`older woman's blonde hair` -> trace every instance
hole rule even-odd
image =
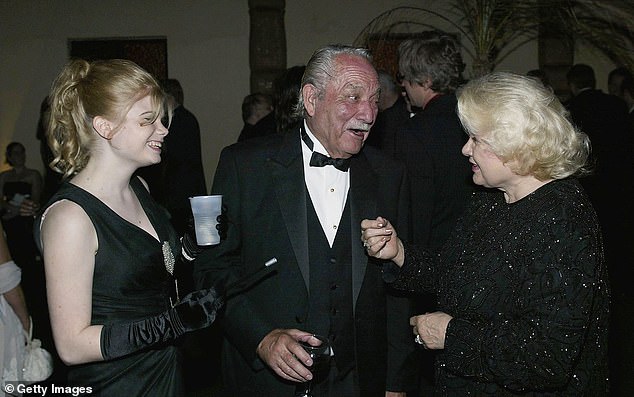
[[[49,97],[50,111],[47,132],[47,136],[54,158],[50,165],[52,169],[68,177],[80,171],[84,168],[90,157],[91,142],[96,139],[101,139],[93,129],[92,122],[94,117],[101,116],[118,124],[122,123],[131,107],[139,100],[148,95],[151,97],[155,119],[167,114],[170,121],[172,111],[165,94],[155,78],[132,61],[117,59],[89,62],[77,59],[66,64],[53,83]]]
[[[562,179],[572,175],[578,175],[587,173],[586,165],[590,150],[590,143],[587,135],[577,130],[569,120],[569,114],[554,94],[535,78],[504,72],[495,72],[469,82],[458,90],[458,114],[463,125],[469,134],[477,137],[489,145],[492,151],[518,175],[531,175],[540,180],[555,179]]]

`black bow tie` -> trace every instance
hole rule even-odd
[[[341,171],[346,172],[349,168],[350,159],[339,158],[335,158],[329,157],[318,152],[313,151],[311,157],[310,162],[310,166],[321,167],[328,165],[331,165]]]
[[[328,165],[332,165],[339,170],[344,172],[348,171],[350,164],[350,158],[334,158],[330,157],[318,152],[313,151],[314,144],[310,138],[307,134],[303,126],[302,125],[301,137],[308,147],[312,152],[311,158],[309,164],[310,166],[319,167],[323,167]]]

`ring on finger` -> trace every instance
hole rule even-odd
[[[424,341],[421,339],[420,334],[417,334],[415,338],[415,343],[419,344],[420,345],[424,345]]]

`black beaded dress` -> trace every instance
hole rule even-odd
[[[96,197],[75,185],[65,182],[49,201],[49,205],[65,198],[80,205],[89,216],[96,230],[99,246],[95,258],[92,295],[92,324],[104,324],[137,320],[158,314],[170,308],[170,297],[174,287],[174,280],[164,265],[163,242],[168,241],[172,252],[177,252],[177,238],[164,209],[155,203],[138,178],[132,178],[131,186],[160,238],[160,242],[143,230],[120,217]],[[179,350],[174,343],[158,345],[114,360],[88,363],[69,367],[68,376],[69,385],[92,387],[92,395],[117,397],[124,396],[184,396],[184,386],[181,371],[182,358]]]
[[[440,310],[452,316],[447,329],[444,350],[439,351],[436,364],[436,394],[442,396],[488,395],[557,396],[608,396],[608,370],[607,347],[609,304],[608,277],[604,266],[602,240],[595,212],[577,181],[570,179],[550,182],[519,201],[509,204],[505,202],[502,192],[496,190],[476,192],[464,215],[438,257],[432,257],[412,246],[405,245],[405,262],[392,286],[409,291],[429,291],[437,293]]]

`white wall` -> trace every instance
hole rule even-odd
[[[199,118],[207,179],[210,181],[222,147],[235,141],[242,126],[240,107],[243,97],[249,92],[249,73],[248,52],[249,18],[247,1],[225,0],[164,1],[66,0],[62,1],[28,0],[1,0],[0,5],[0,138],[0,154],[11,140],[22,141],[27,148],[27,165],[43,170],[39,154],[39,144],[35,135],[40,103],[46,95],[53,79],[67,60],[67,38],[89,38],[147,36],[166,36],[168,46],[168,70],[170,77],[179,79],[184,89],[186,106]]]
[[[118,0],[0,0],[0,144],[0,154],[11,140],[22,141],[27,148],[27,164],[34,168],[42,169],[35,132],[41,100],[45,97],[51,82],[67,59],[67,38],[131,37],[136,36],[166,36],[168,45],[168,69],[170,77],[179,79],[185,91],[185,105],[198,117],[201,127],[204,164],[208,183],[212,180],[220,150],[236,140],[242,126],[240,107],[243,97],[249,93],[249,17],[247,0],[194,0],[184,1]],[[331,43],[351,44],[367,23],[383,12],[397,6],[408,5],[440,8],[445,3],[441,0],[418,1],[374,0],[321,0],[317,1],[287,0],[285,20],[287,36],[287,65],[305,64],[315,48]],[[525,46],[497,68],[522,73],[537,67],[537,53],[535,44]],[[583,61],[595,67],[600,88],[605,89],[605,78],[612,65],[593,54],[584,54]]]

